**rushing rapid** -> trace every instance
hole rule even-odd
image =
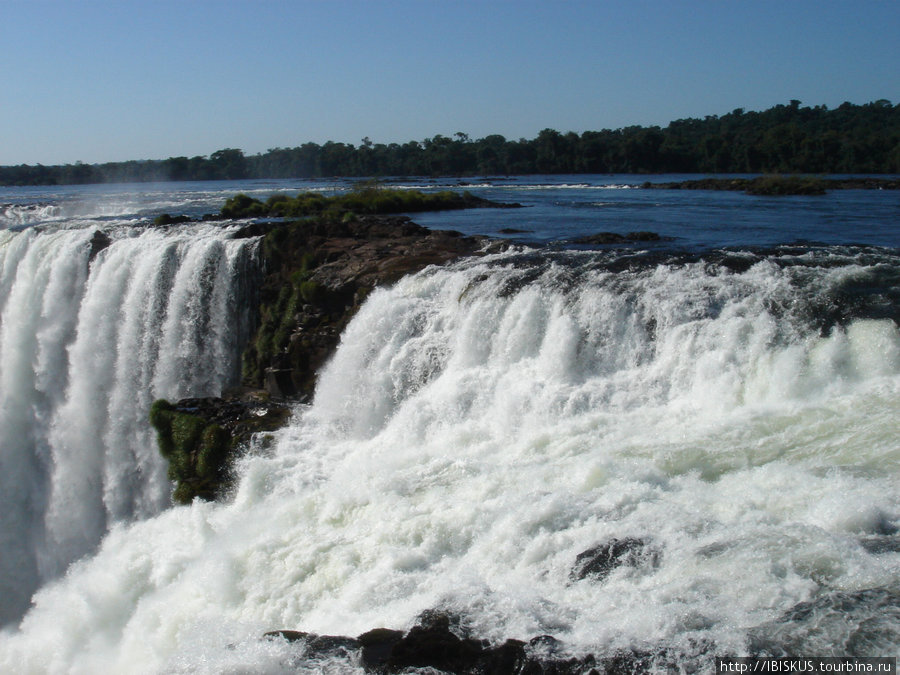
[[[239,485],[228,504],[193,503],[109,532],[96,554],[73,565],[64,578],[41,588],[17,632],[0,636],[0,667],[25,672],[239,672],[354,671],[353,663],[304,661],[302,648],[260,636],[279,627],[352,636],[378,626],[407,629],[422,610],[437,608],[457,613],[473,633],[493,641],[552,633],[574,654],[643,650],[709,670],[713,655],[753,653],[895,655],[900,651],[900,542],[900,499],[896,421],[900,408],[900,349],[896,288],[900,257],[885,248],[796,248],[661,259],[596,252],[515,252],[425,271],[372,294],[345,332],[309,406],[301,407],[270,449],[244,458]],[[647,551],[599,580],[572,576],[579,554],[612,539],[640,541]]]
[[[111,526],[155,515],[169,505],[171,489],[147,419],[147,408],[156,396],[216,395],[239,378],[239,355],[250,327],[248,300],[255,268],[255,241],[228,240],[225,230],[209,227],[168,231],[112,225],[100,230],[85,226],[42,230],[0,231],[0,490],[4,503],[0,526],[0,624],[19,619],[29,605],[32,593],[44,582],[62,574],[71,562],[93,551]]]

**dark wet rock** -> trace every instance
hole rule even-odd
[[[357,638],[361,646],[360,659],[362,665],[367,671],[380,670],[385,667],[395,646],[403,637],[403,631],[382,628],[376,628],[360,635]]]
[[[263,638],[280,638],[290,642],[304,641],[313,634],[304,631],[288,630],[277,630],[275,631],[270,631],[264,634]]]
[[[109,236],[100,230],[94,231],[94,233],[90,241],[90,245],[89,260],[93,260],[98,253],[109,246],[111,244],[111,240]]]
[[[667,672],[697,672],[700,670],[685,667],[685,663],[677,656],[673,659],[657,658],[646,652],[638,652],[620,651],[613,655],[600,660],[601,672],[607,675],[630,675],[638,673]],[[706,659],[707,664],[711,659]],[[670,667],[659,667],[666,665]]]
[[[570,572],[570,580],[577,581],[587,579],[597,582],[604,580],[613,570],[621,566],[637,567],[647,565],[657,566],[660,553],[641,538],[615,538],[580,553],[576,558],[575,564]]]
[[[184,214],[173,215],[168,213],[164,213],[159,215],[152,220],[153,225],[159,227],[169,227],[167,226],[189,223],[222,221],[226,219],[220,213],[208,213],[195,218]]]
[[[240,441],[248,440],[251,434],[261,431],[269,431],[280,428],[290,415],[290,408],[283,403],[272,400],[265,392],[251,390],[249,391],[231,393],[224,398],[213,397],[181,399],[175,405],[175,410],[197,416],[209,423],[218,424],[232,435],[238,437]]]
[[[265,370],[264,388],[273,397],[286,399],[298,396],[298,391],[293,381],[294,370],[290,368],[278,368],[270,367]]]
[[[302,631],[284,630],[278,630],[265,633],[263,638],[272,639],[283,639],[289,642],[299,642],[304,645],[307,658],[328,657],[347,657],[359,650],[361,646],[359,640],[344,636],[319,635]]]
[[[309,637],[306,642],[308,656],[328,655],[331,656],[336,654],[341,656],[353,654],[360,649],[360,644],[358,640],[353,638],[344,636],[317,635]]]
[[[167,213],[164,213],[154,218],[153,223],[158,226],[164,226],[187,223],[193,221],[188,215],[181,215],[173,216]]]
[[[368,673],[386,674],[435,670],[446,673],[481,675],[579,675],[605,673],[618,675],[652,672],[683,664],[683,655],[660,652],[618,650],[604,655],[587,654],[573,655],[563,642],[550,635],[537,636],[528,641],[509,639],[495,645],[472,636],[459,615],[438,610],[430,610],[422,613],[414,626],[407,632],[381,628],[371,630],[356,637],[324,636],[293,630],[273,631],[265,634],[266,639],[282,639],[303,644],[305,658],[337,657],[357,662]],[[711,649],[699,655],[708,662]]]
[[[264,236],[277,227],[281,226],[281,223],[274,221],[257,221],[243,226],[236,230],[231,236],[232,239],[239,239],[250,238],[260,236]],[[214,219],[220,220],[223,218],[217,215]]]
[[[658,233],[647,231],[637,231],[635,232],[630,232],[625,235],[626,239],[630,241],[659,241],[662,239]]]
[[[504,643],[483,651],[478,664],[478,669],[474,672],[503,674],[510,673],[544,672],[536,663],[530,664],[522,640],[508,639]]]
[[[892,535],[874,535],[860,538],[860,543],[864,549],[873,554],[878,555],[888,553],[900,552],[900,536]]]
[[[438,614],[429,617],[411,629],[393,648],[385,665],[389,671],[396,671],[408,668],[417,668],[430,667],[452,672],[463,672],[472,671],[484,655],[485,643],[466,637],[460,637],[450,630],[450,616]]]
[[[588,245],[599,245],[618,244],[625,243],[627,240],[624,235],[611,232],[601,232],[590,235],[588,235],[574,239],[572,243]]]
[[[531,230],[519,229],[515,228],[503,228],[497,231],[500,234],[508,235],[513,234],[520,234],[529,233],[533,231]]]
[[[564,647],[564,644],[554,636],[545,634],[533,637],[528,642],[529,650],[533,653],[538,653],[547,656],[555,655],[559,654]]]

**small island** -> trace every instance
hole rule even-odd
[[[794,175],[787,176],[775,175],[765,175],[753,178],[706,178],[673,182],[644,182],[640,187],[647,189],[673,189],[727,191],[742,191],[747,194],[759,196],[811,195],[824,195],[830,190],[862,189],[871,190],[900,190],[900,180],[887,178],[829,178]]]
[[[499,203],[473,195],[467,191],[461,193],[452,191],[428,192],[383,187],[376,181],[362,183],[350,192],[327,197],[320,192],[303,191],[295,197],[282,194],[274,194],[264,202],[240,193],[228,199],[221,210],[221,216],[230,219],[272,217],[296,218],[316,216],[328,219],[347,218],[357,215],[375,215],[468,209],[473,208],[517,208],[522,205],[515,203]]]

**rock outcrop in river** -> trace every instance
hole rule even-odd
[[[457,232],[427,229],[400,215],[349,215],[338,219],[323,217],[286,223],[254,222],[236,233],[237,238],[261,236],[263,278],[259,289],[258,328],[243,353],[243,386],[218,398],[188,399],[173,403],[163,400],[155,402],[149,418],[157,432],[160,451],[169,462],[169,475],[176,485],[173,497],[177,503],[189,503],[193,498],[214,499],[224,496],[230,484],[231,463],[253,432],[277,429],[289,418],[289,402],[310,400],[315,386],[317,372],[335,350],[342,331],[375,286],[390,283],[432,264],[442,264],[498,244],[481,237],[466,237]]]
[[[418,225],[405,216],[373,216],[369,215],[336,221],[323,219],[278,225],[268,231],[262,243],[266,273],[260,291],[260,326],[244,354],[243,368],[245,384],[265,388],[273,397],[305,400],[312,395],[317,370],[333,352],[342,331],[370,291],[378,285],[390,283],[432,264],[442,264],[464,255],[471,255],[489,243],[483,238],[469,237],[450,231],[430,230]],[[258,234],[266,225],[249,225],[243,234],[247,236]]]

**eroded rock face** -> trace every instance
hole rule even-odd
[[[372,289],[379,285],[392,283],[431,264],[443,264],[461,256],[474,254],[486,245],[485,238],[463,236],[456,232],[430,230],[414,223],[407,216],[357,216],[344,222],[324,219],[283,224],[251,225],[254,236],[269,228],[262,245],[266,274],[260,293],[260,327],[244,354],[244,376],[246,385],[265,388],[274,396],[304,400],[312,396],[317,372],[334,351],[342,331]]]

